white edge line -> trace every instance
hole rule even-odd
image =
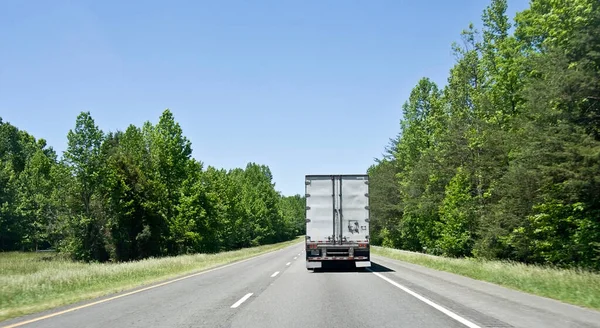
[[[373,272],[371,269],[367,268],[367,270],[384,280],[398,288],[413,296],[455,320],[470,328],[482,328],[474,323],[445,308],[441,306],[418,294],[404,286],[380,274],[381,273]]]
[[[277,276],[280,272],[281,271],[277,271],[270,276],[273,277]]]
[[[287,265],[285,266],[288,266],[292,263],[290,262],[289,262],[285,264]]]
[[[294,244],[283,248],[270,251],[230,263],[184,276],[176,279],[168,280],[158,284],[152,285],[125,293],[121,294],[82,305],[46,315],[28,320],[19,322],[5,326],[0,326],[3,328],[13,328],[58,316],[62,314],[93,306],[127,296],[173,283],[182,280],[205,274],[211,272],[219,270],[242,263],[281,251],[296,246],[296,244]],[[52,311],[52,308],[47,310]]]
[[[248,293],[230,307],[232,308],[236,308],[244,302],[251,296],[254,294],[252,293]]]

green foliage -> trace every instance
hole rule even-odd
[[[297,194],[292,196],[283,196],[279,204],[279,210],[283,219],[283,225],[280,234],[280,238],[286,239],[305,234],[306,233],[305,212],[305,197]]]
[[[16,212],[22,219],[25,226],[22,226],[25,232],[21,241],[24,246],[29,249],[33,248],[37,250],[40,246],[49,246],[41,244],[49,239],[49,221],[52,217],[53,202],[51,198],[47,197],[53,190],[51,171],[54,164],[54,160],[46,155],[40,147],[28,161],[20,175],[17,190],[17,194],[20,201],[17,205]]]
[[[391,246],[395,245],[399,246],[399,240],[393,239],[399,235],[399,231],[394,230],[394,224],[402,215],[402,211],[400,192],[398,188],[398,181],[396,177],[398,170],[392,161],[384,160],[375,165],[371,166],[368,171],[370,178],[370,195],[371,219],[370,223],[371,233],[370,239],[373,243]]]
[[[50,148],[46,148],[46,143],[43,139],[37,140],[30,135],[5,122],[0,119],[0,249],[7,250],[29,250],[49,247],[53,236],[51,230],[55,223],[55,214],[52,209],[57,200],[49,196],[54,188],[53,183],[53,169],[57,165],[55,152]]]
[[[99,197],[103,182],[104,168],[102,161],[101,146],[104,141],[104,134],[96,125],[89,112],[83,112],[78,115],[74,131],[70,130],[67,137],[69,143],[63,157],[73,179],[69,193],[72,198],[73,213],[68,218],[66,234],[60,245],[61,250],[71,253],[74,258],[88,261],[94,259],[104,261],[108,259],[108,254],[104,242],[106,218],[100,214],[102,204]]]
[[[533,0],[529,9],[517,14],[516,19],[517,25],[516,36],[530,44],[530,46],[539,49],[557,46],[564,49],[567,43],[572,34],[585,28],[598,8],[598,2],[595,0]]]
[[[102,167],[100,149],[104,136],[102,131],[96,126],[94,121],[89,112],[83,112],[77,117],[75,130],[70,130],[67,136],[68,140],[68,147],[64,154],[64,158],[74,177],[76,182],[74,191],[84,207],[84,211],[87,216],[90,216],[92,209],[92,199],[101,182],[102,174]]]
[[[597,219],[599,214],[597,210],[593,211],[587,209],[583,203],[577,203],[569,205],[562,204],[556,201],[540,204],[534,208],[536,214],[529,216],[526,226],[517,228],[511,235],[511,241],[519,244],[526,243],[529,250],[529,261],[552,263],[561,266],[567,266],[575,262],[581,266],[600,269],[598,262],[600,251],[597,246],[600,239],[600,224]]]
[[[483,30],[478,32],[472,25],[461,33],[462,44],[452,44],[458,61],[450,71],[448,83],[441,91],[426,77],[418,81],[403,109],[400,134],[386,148],[384,158],[369,169],[372,183],[373,243],[405,249],[449,256],[513,260],[600,269],[600,196],[600,68],[600,2],[591,0],[564,1],[534,0],[529,8],[518,14],[513,25],[506,15],[507,0],[493,0],[482,14]],[[509,32],[512,25],[516,27],[514,36]]]
[[[298,195],[286,197],[276,192],[271,172],[268,166],[250,163],[244,169],[220,170],[210,167],[204,170],[203,163],[192,158],[191,144],[169,110],[164,110],[156,126],[147,121],[141,128],[131,125],[124,131],[104,133],[96,126],[90,112],[83,112],[77,117],[75,127],[68,135],[68,146],[60,162],[52,149],[47,149],[44,140],[36,140],[26,133],[7,123],[0,122],[0,250],[29,250],[53,247],[79,261],[125,261],[198,252],[211,253],[290,240],[304,233],[304,198]]]
[[[439,233],[438,246],[443,255],[452,256],[464,256],[470,254],[473,242],[474,222],[475,222],[474,211],[474,202],[471,193],[471,187],[470,178],[460,166],[456,174],[450,181],[446,188],[445,197],[439,210],[440,216],[440,220],[438,224]]]

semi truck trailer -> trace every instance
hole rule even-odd
[[[345,263],[354,264],[355,267],[370,267],[369,221],[370,217],[369,200],[369,178],[367,174],[341,175],[305,175],[305,206],[306,228],[305,242],[306,264],[307,269],[323,268],[324,264]]]

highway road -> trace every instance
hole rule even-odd
[[[154,286],[16,319],[0,323],[3,327],[88,327],[92,328],[133,327],[256,327],[264,328],[329,327],[359,328],[374,327],[483,327],[503,328],[508,327],[600,327],[600,312],[589,310],[463,277],[380,257],[373,257],[373,267],[369,269],[306,271],[302,243],[288,248],[191,276],[181,278]]]

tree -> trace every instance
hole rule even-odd
[[[600,102],[597,96],[600,90],[600,3],[592,0],[563,1],[533,0],[529,9],[517,14],[515,35],[510,34],[511,23],[506,14],[506,0],[492,0],[482,14],[483,26],[481,35],[472,25],[461,33],[462,45],[452,45],[458,60],[450,72],[447,86],[439,93],[426,78],[419,80],[403,109],[401,130],[386,148],[385,157],[370,168],[374,220],[372,226],[375,243],[448,256],[476,256],[597,269],[600,256],[600,222],[597,218],[600,208],[598,173],[600,169]]]
[[[305,197],[298,194],[291,196],[282,196],[279,202],[280,214],[282,218],[282,223],[281,221],[283,231],[281,231],[277,241],[287,240],[306,233],[305,210]]]
[[[460,166],[455,175],[450,181],[446,188],[444,201],[440,207],[440,221],[438,222],[439,236],[437,245],[444,255],[451,256],[465,256],[471,254],[472,246],[474,241],[475,223],[474,211],[469,208],[475,205],[471,193],[471,185],[470,178]]]
[[[157,184],[158,191],[165,194],[159,197],[160,203],[160,212],[168,226],[171,230],[170,234],[161,236],[165,239],[165,251],[171,254],[176,254],[180,237],[176,237],[175,234],[180,234],[181,228],[176,220],[178,213],[174,212],[178,206],[180,189],[187,176],[187,171],[192,152],[191,143],[183,134],[181,127],[175,120],[171,111],[166,109],[162,114],[157,125],[153,126],[149,123],[145,124],[143,131],[146,141],[149,146],[152,166],[152,178]]]
[[[91,206],[92,198],[101,182],[102,173],[101,172],[101,156],[100,149],[104,136],[103,132],[96,126],[90,112],[81,112],[76,119],[76,125],[74,130],[69,130],[67,137],[68,141],[67,149],[64,154],[65,161],[70,168],[78,183],[77,192],[82,203],[85,215],[91,217]]]
[[[56,155],[51,148],[46,148],[46,141],[42,139],[37,140],[26,132],[0,120],[0,224],[0,249],[20,249],[25,250],[36,249],[49,246],[49,228],[52,217],[52,200],[47,196],[51,193],[53,186],[51,171],[56,162]]]
[[[131,124],[124,133],[118,132],[107,137],[103,145],[103,152],[106,157],[106,165],[107,169],[104,190],[104,195],[108,219],[107,228],[110,232],[110,240],[111,258],[119,261],[135,259],[161,255],[161,236],[168,232],[166,225],[156,210],[158,206],[159,198],[155,184],[150,177],[151,167],[149,150],[146,146],[140,129]]]
[[[51,246],[48,242],[50,235],[49,227],[52,216],[52,209],[53,205],[52,200],[48,195],[50,195],[54,187],[51,173],[53,164],[55,166],[55,158],[49,158],[40,147],[27,162],[23,171],[19,176],[18,189],[18,194],[19,202],[17,206],[17,210],[24,224],[23,228],[25,233],[22,237],[22,244],[37,250],[40,246],[44,247]]]
[[[24,161],[19,141],[19,130],[15,127],[8,123],[4,122],[0,118],[0,204],[0,248],[10,250],[19,248],[23,233],[20,223],[20,219],[17,215],[15,207],[17,200],[16,184],[18,179],[18,175],[24,167]]]
[[[65,162],[75,180],[71,187],[76,200],[73,204],[73,210],[67,235],[61,247],[75,258],[86,260],[106,260],[109,256],[105,248],[104,231],[105,225],[99,212],[99,189],[102,183],[103,171],[101,152],[101,146],[105,135],[96,125],[89,112],[82,112],[77,116],[75,130],[70,130],[67,136],[68,142],[67,149],[64,153]],[[96,208],[92,209],[93,201],[95,201]]]
[[[396,177],[398,170],[394,162],[385,159],[372,166],[368,170],[370,194],[370,228],[372,232],[370,237],[370,241],[375,244],[397,247],[403,246],[398,228],[400,222],[402,217],[402,207],[399,183]]]
[[[587,23],[592,20],[591,16],[597,14],[598,4],[596,0],[532,0],[529,8],[517,14],[515,19],[516,23],[516,29],[515,34],[517,38],[525,42],[535,51],[542,52],[546,50],[550,47],[558,47],[564,49],[568,48],[567,42],[575,31],[579,31],[585,27]]]
[[[104,133],[96,125],[89,112],[82,112],[77,118],[75,128],[68,133],[68,147],[60,161],[42,138],[38,139],[0,120],[0,250],[35,249],[42,247],[55,247],[78,261],[130,261],[149,257],[201,252],[215,252],[286,240],[304,232],[304,198],[298,195],[285,197],[275,190],[272,174],[268,166],[249,162],[245,169],[239,168],[227,171],[209,166],[205,171],[201,161],[191,158],[191,145],[170,111],[165,110],[156,126],[147,121],[141,128],[131,125],[126,130]]]

